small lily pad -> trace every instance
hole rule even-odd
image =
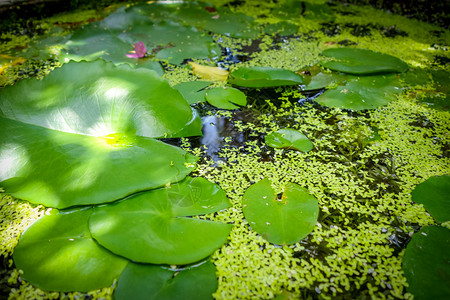
[[[216,291],[218,284],[216,276],[216,268],[210,261],[206,261],[199,264],[180,269],[175,270],[160,266],[154,265],[135,264],[130,262],[123,272],[120,278],[114,295],[114,299],[118,300],[125,299],[141,300],[151,299],[155,300],[198,299],[200,300],[213,299],[212,294]]]
[[[91,238],[88,227],[88,221],[93,209],[83,209],[67,212],[58,212],[54,209],[50,215],[46,215],[36,222],[23,233],[14,251],[14,261],[17,268],[23,271],[23,278],[42,290],[67,292],[72,291],[91,291],[112,285],[115,279],[119,278],[128,261],[114,254],[100,246]]]
[[[406,249],[403,259],[402,269],[409,285],[407,291],[414,295],[414,299],[423,300],[447,299],[450,294],[450,230],[444,227],[438,226],[425,226],[418,232],[414,234]]]
[[[436,221],[440,223],[450,221],[450,176],[444,175],[445,176],[432,177],[416,186],[412,193],[412,200],[417,203],[423,204],[425,209],[434,217]]]
[[[335,71],[358,75],[369,75],[371,74],[404,72],[408,70],[408,65],[400,59],[390,55],[380,53],[365,49],[349,48],[333,48],[322,51],[322,55],[336,59],[337,60],[322,62],[323,66]]]
[[[372,109],[388,104],[390,101],[394,100],[401,91],[400,85],[397,81],[395,74],[388,74],[386,75],[363,76],[359,77],[348,75],[347,80],[343,82],[344,85],[337,86],[336,88],[328,90],[316,98],[315,101],[324,106],[332,107],[355,110]]]
[[[101,245],[117,254],[137,262],[160,264],[187,264],[201,260],[212,253],[224,243],[231,229],[231,225],[222,223],[191,218],[187,216],[211,213],[227,208],[230,204],[223,190],[202,178],[188,178],[178,184],[173,184],[169,187],[138,194],[120,202],[96,208],[90,219],[90,228],[92,235]]]
[[[247,99],[245,94],[239,90],[234,88],[226,87],[224,88],[220,87],[212,88],[207,90],[205,94],[205,98],[207,102],[216,107],[224,109],[229,109],[231,110],[240,108],[240,106],[245,106],[247,103]]]
[[[281,36],[285,36],[292,35],[296,34],[298,31],[298,26],[289,22],[283,21],[284,22],[275,23],[266,25],[264,28],[265,33],[270,34],[277,34]]]
[[[285,128],[287,129],[281,129],[275,132],[269,133],[271,134],[266,135],[265,140],[266,144],[272,147],[277,148],[283,148],[299,150],[305,152],[310,151],[313,147],[312,142],[303,134],[297,130],[293,129]]]
[[[206,89],[204,89],[212,83],[208,81],[190,81],[188,82],[183,82],[173,86],[176,89],[180,92],[189,104],[193,104],[203,102],[205,101],[205,97]]]
[[[257,88],[272,87],[290,85],[297,85],[303,83],[302,76],[288,70],[266,67],[242,67],[230,73],[229,81],[231,84],[243,87],[250,87]]]
[[[295,183],[288,183],[285,187],[280,199],[272,188],[270,180],[264,179],[254,184],[245,192],[242,203],[244,215],[253,230],[254,230],[270,242],[276,244],[292,244],[298,242],[309,234],[314,228],[316,224],[319,212],[318,200],[304,189]]]

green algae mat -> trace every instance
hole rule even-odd
[[[450,116],[448,100],[450,31],[442,28],[364,6],[341,5],[324,1],[216,1],[208,2],[155,1],[114,5],[95,10],[74,11],[31,22],[27,32],[15,27],[0,35],[0,257],[0,293],[10,299],[410,299],[450,298],[449,234]]]

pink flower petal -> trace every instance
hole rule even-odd
[[[143,42],[141,41],[134,45],[135,51],[138,57],[141,58],[145,56],[147,52],[147,50]]]
[[[127,57],[132,58],[141,58],[137,55],[139,54],[133,53],[131,54],[126,54]]]

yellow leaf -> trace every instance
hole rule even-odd
[[[223,69],[217,67],[213,67],[200,65],[196,63],[190,62],[188,62],[191,66],[195,75],[200,77],[204,79],[211,80],[226,81],[228,77],[229,72]]]
[[[1,74],[8,68],[15,65],[23,63],[27,60],[21,57],[12,57],[8,55],[0,54],[0,74]]]

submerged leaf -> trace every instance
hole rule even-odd
[[[216,291],[218,284],[216,276],[216,268],[209,260],[200,264],[180,269],[174,270],[159,266],[135,264],[130,262],[120,277],[114,296],[115,300],[127,299],[139,300],[152,299],[157,300],[196,299],[200,300],[213,299],[212,294]]]
[[[113,254],[97,244],[91,237],[88,228],[88,219],[92,212],[92,208],[67,212],[52,211],[50,215],[46,215],[36,222],[23,233],[14,251],[14,261],[17,268],[23,271],[23,278],[42,290],[67,292],[72,291],[90,291],[113,285],[114,280],[118,278],[127,264],[127,260]]]
[[[366,75],[382,73],[403,72],[408,71],[408,65],[400,59],[393,56],[371,51],[366,49],[348,48],[333,48],[322,51],[322,55],[334,58],[337,60],[322,62],[321,64],[329,69],[346,73],[360,75]]]
[[[120,202],[96,208],[90,219],[90,228],[92,235],[101,245],[115,253],[137,262],[160,264],[185,264],[195,262],[209,255],[224,243],[231,229],[231,225],[186,217],[215,212],[230,206],[223,190],[202,178],[188,178],[181,183],[173,184],[169,187],[138,194]]]
[[[238,69],[231,72],[229,80],[231,84],[243,87],[253,87],[255,88],[272,87],[288,85],[297,85],[302,83],[302,76],[288,70],[266,67],[242,67]]]
[[[268,179],[264,179],[254,184],[245,192],[242,203],[244,215],[252,229],[254,230],[270,242],[276,244],[292,244],[297,242],[304,238],[313,230],[318,218],[319,210],[318,202],[315,197],[310,194],[304,189],[298,185],[293,183],[288,183],[285,188],[280,198],[278,198]]]
[[[425,209],[429,212],[436,221],[440,223],[450,221],[450,176],[446,175],[438,177],[432,177],[423,182],[416,186],[412,193],[412,200],[417,203],[423,204]]]
[[[407,291],[413,294],[415,299],[420,300],[427,299],[431,300],[438,299],[447,299],[450,294],[450,230],[444,227],[436,226],[425,226],[418,232],[414,234],[406,249],[403,259],[402,269],[409,285]]]
[[[207,102],[216,107],[224,109],[237,109],[241,106],[245,106],[247,103],[246,95],[242,92],[234,88],[225,87],[227,88],[216,87],[218,88],[212,88],[207,90],[205,94],[205,98]]]
[[[188,63],[192,68],[194,75],[198,76],[204,79],[209,80],[226,81],[228,77],[228,71],[225,70],[218,67],[205,66],[192,62],[188,62]]]
[[[313,147],[312,142],[303,134],[297,130],[293,129],[285,128],[287,129],[281,129],[275,132],[273,132],[265,136],[265,140],[266,144],[272,147],[277,148],[283,148],[299,150],[305,152],[310,151]]]

